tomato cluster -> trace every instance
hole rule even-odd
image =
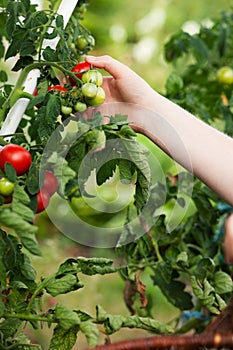
[[[56,93],[60,94],[61,102],[61,114],[68,117],[71,113],[80,112],[84,112],[88,107],[92,107],[101,105],[105,100],[105,92],[102,87],[103,81],[103,76],[97,69],[93,69],[89,63],[85,61],[81,61],[74,66],[71,71],[77,77],[78,81],[75,81],[75,78],[73,76],[69,76],[68,80],[68,84],[60,85],[54,85],[48,87],[48,92]],[[33,94],[35,97],[38,93],[38,90],[36,89]],[[37,105],[38,109],[41,105]],[[67,80],[64,82],[67,83]]]
[[[9,163],[14,169],[17,176],[23,175],[27,173],[32,163],[32,158],[30,152],[22,146],[14,144],[6,144],[0,151],[0,168],[4,174],[6,171],[6,164]],[[36,213],[40,213],[42,211],[48,206],[50,201],[50,197],[57,191],[58,183],[56,176],[54,175],[52,171],[46,170],[44,179],[42,187],[36,195],[37,199],[37,204]],[[12,201],[12,197],[14,190],[15,185],[5,176],[0,177],[0,194],[4,199],[4,203],[9,203]]]

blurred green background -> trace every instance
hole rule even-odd
[[[219,17],[221,12],[230,10],[233,5],[233,1],[227,0],[218,1],[214,0],[198,0],[191,2],[184,0],[146,0],[142,1],[122,0],[92,0],[82,22],[90,31],[95,38],[96,42],[95,48],[90,54],[99,55],[108,54],[128,65],[147,81],[156,90],[163,93],[166,79],[173,68],[165,62],[163,47],[170,36],[182,28],[190,33],[195,33],[202,22],[211,26],[211,18]],[[58,265],[68,257],[75,257],[79,255],[92,256],[102,256],[116,258],[112,249],[94,249],[77,244],[59,232],[50,221],[45,212],[38,216],[36,224],[39,228],[38,238],[41,244],[43,258],[31,257],[38,272],[38,278],[46,276],[55,271]],[[122,298],[124,285],[119,275],[112,276],[84,278],[85,287],[76,293],[71,293],[70,297],[58,298],[66,304],[94,315],[96,303],[102,305],[108,312],[128,314]],[[158,319],[167,321],[173,318],[177,311],[165,302],[158,289],[149,285],[147,292],[155,301],[156,307],[153,311],[153,316]],[[48,348],[50,330],[45,329],[34,332],[28,330],[34,340],[42,344],[44,349]],[[112,341],[116,340],[142,336],[145,332],[125,330],[112,337]],[[85,340],[81,339],[76,349],[84,349],[86,345]],[[58,300],[48,299],[48,307],[53,305]],[[171,165],[165,156],[162,156],[163,160]],[[154,152],[154,147],[150,142],[149,147]],[[53,210],[58,210],[55,204]],[[148,276],[143,276],[146,282]]]

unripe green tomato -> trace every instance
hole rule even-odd
[[[72,113],[72,107],[63,105],[61,107],[61,111],[64,115],[68,115]]]
[[[98,87],[96,96],[94,98],[90,99],[87,100],[88,105],[91,106],[97,106],[102,104],[105,100],[105,92],[102,87]]]
[[[89,44],[87,39],[84,35],[80,35],[80,37],[79,35],[76,41],[76,45],[78,50],[83,51],[86,49]]]
[[[98,88],[95,84],[91,83],[84,83],[82,86],[82,93],[85,98],[91,99],[95,97],[97,93]]]
[[[82,75],[82,81],[85,83],[92,83],[98,86],[101,86],[103,83],[103,77],[101,73],[99,71],[95,70],[90,70],[86,72]]]
[[[6,178],[4,177],[0,179],[0,194],[5,197],[9,196],[13,193],[14,189],[14,183],[13,183]]]
[[[217,72],[217,79],[219,83],[228,85],[233,84],[233,69],[231,67],[227,66],[222,66]]]
[[[87,109],[87,105],[84,103],[79,101],[75,103],[74,107],[75,111],[79,112],[83,112]]]

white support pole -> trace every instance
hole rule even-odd
[[[14,134],[22,118],[30,100],[26,98],[20,98],[13,106],[10,110],[4,122],[0,131],[0,135]],[[57,11],[58,14],[63,15],[64,23],[65,28],[79,0],[62,0],[62,1]],[[30,72],[24,84],[24,91],[32,94],[34,91],[37,84],[37,80],[40,75],[40,70],[36,69],[31,71]],[[44,48],[48,46],[55,49],[58,43],[59,37],[51,40],[47,39],[43,41],[43,46]]]

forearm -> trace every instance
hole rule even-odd
[[[174,159],[200,179],[217,193],[225,200],[233,205],[233,188],[232,184],[233,172],[233,139],[215,129],[202,121],[167,99],[156,93],[155,93],[148,108],[154,112],[148,112],[148,117],[138,117],[143,114],[138,114],[137,120],[134,120],[135,124],[134,128],[148,137]]]

